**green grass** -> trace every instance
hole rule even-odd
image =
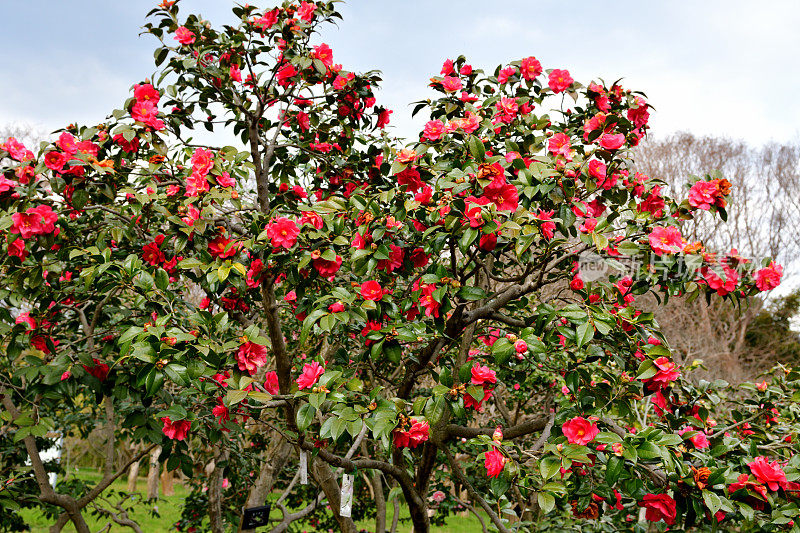
[[[153,516],[151,504],[141,503],[134,507],[130,517],[136,521],[144,533],[161,533],[170,531],[170,527],[179,519],[182,500],[189,494],[181,483],[176,482],[174,486],[175,492],[174,496],[162,497],[157,503],[159,516]],[[434,533],[481,533],[480,525],[475,517],[450,516],[444,526],[431,528]],[[31,533],[47,533],[52,522],[37,511],[26,509],[21,514],[31,529]],[[86,513],[85,517],[91,531],[98,531],[111,520]],[[82,478],[95,483],[102,477],[96,471],[84,470],[78,475]],[[127,480],[120,479],[111,485],[111,490],[126,491]],[[409,520],[399,523],[398,533],[407,533],[411,528]],[[357,527],[372,531],[374,527],[374,520],[357,523]],[[110,533],[131,532],[129,528],[113,524]],[[143,494],[147,482],[141,477],[136,488]],[[391,525],[393,510],[390,504],[387,510],[387,528]],[[75,529],[70,522],[62,531],[74,533]],[[401,507],[401,518],[408,518],[408,508]],[[266,527],[259,531],[269,531]]]

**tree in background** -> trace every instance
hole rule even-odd
[[[790,438],[798,428],[792,401],[800,374],[779,368],[762,384],[731,389],[723,382],[693,384],[673,358],[652,314],[636,308],[641,295],[747,298],[780,284],[782,267],[711,249],[683,234],[678,223],[704,213],[726,216],[730,183],[708,175],[693,184],[686,200],[634,169],[631,149],[647,134],[648,105],[643,96],[612,83],[577,84],[566,69],[545,70],[533,56],[484,72],[462,58],[447,60],[430,84],[441,96],[415,105],[431,115],[418,141],[402,147],[383,132],[391,113],[376,104],[377,73],[356,74],[335,63],[331,47],[314,40],[319,25],[339,18],[334,2],[287,4],[263,11],[251,6],[233,7],[238,25],[217,27],[195,15],[180,18],[177,2],[163,1],[144,28],[162,41],[155,54],[159,75],[136,84],[124,106],[96,127],[70,126],[36,154],[11,137],[2,147],[10,159],[0,182],[3,279],[0,312],[3,352],[0,382],[4,429],[32,460],[27,474],[4,483],[3,505],[22,492],[61,509],[54,531],[71,520],[78,532],[89,531],[84,517],[110,481],[123,474],[109,462],[98,486],[51,487],[37,437],[56,427],[69,434],[79,430],[69,413],[92,413],[105,427],[109,444],[121,438],[146,453],[160,445],[159,460],[188,476],[194,489],[176,526],[223,531],[238,527],[242,503],[258,504],[277,490],[272,532],[295,528],[356,530],[355,521],[374,516],[377,531],[386,530],[387,504],[407,506],[415,532],[424,533],[460,503],[496,531],[575,528],[633,529],[640,520],[680,527],[782,529],[796,517],[798,461]],[[198,126],[217,139],[241,138],[244,149],[191,137]],[[347,506],[343,475],[353,476],[355,504]],[[307,460],[308,485],[297,461]]]
[[[719,250],[734,250],[748,258],[773,257],[791,268],[800,248],[800,239],[795,229],[800,222],[797,198],[800,191],[800,146],[797,142],[782,144],[772,143],[760,148],[754,148],[741,141],[708,136],[698,137],[688,133],[679,133],[663,138],[647,138],[636,149],[636,168],[646,174],[664,180],[673,194],[682,195],[687,191],[686,177],[699,175],[710,169],[717,169],[732,182],[726,222],[710,215],[683,222],[682,232],[704,240]],[[756,296],[737,306],[725,301],[706,301],[699,299],[689,302],[687,298],[676,298],[655,312],[674,351],[687,363],[700,358],[709,371],[698,372],[696,377],[723,378],[732,381],[752,380],[776,361],[792,362],[778,355],[779,345],[790,341],[784,334],[772,339],[766,331],[760,335],[756,330],[772,321],[765,318],[775,306],[766,306],[764,297]],[[776,315],[774,319],[779,322],[792,317]],[[763,341],[764,345],[753,345],[757,341]]]

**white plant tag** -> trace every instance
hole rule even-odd
[[[300,478],[300,482],[303,486],[308,484],[308,474],[307,459],[307,455],[306,451],[300,451],[299,460]]]
[[[353,496],[353,477],[348,474],[344,474],[342,480],[340,503],[340,516],[345,517],[351,517],[351,513]]]

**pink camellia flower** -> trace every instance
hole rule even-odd
[[[500,451],[494,448],[490,451],[486,452],[484,465],[487,471],[487,476],[491,478],[498,477],[503,471],[506,460],[505,456]]]
[[[305,22],[310,22],[314,19],[315,15],[316,5],[314,2],[307,2],[303,1],[297,11],[297,15]]]
[[[214,159],[213,154],[210,150],[203,148],[197,148],[191,156],[191,162],[193,173],[202,176],[206,176],[214,166]]]
[[[606,133],[600,136],[599,142],[600,146],[607,150],[616,150],[623,146],[625,142],[625,137],[623,133],[615,134]]]
[[[423,442],[427,441],[429,438],[429,425],[427,421],[420,422],[415,420],[409,429],[405,431],[397,429],[393,432],[394,438],[394,444],[396,448],[408,447],[413,449]]]
[[[758,481],[768,486],[771,491],[777,491],[779,487],[783,486],[787,483],[787,479],[785,473],[779,464],[777,460],[771,463],[765,456],[760,456],[755,458],[752,462],[748,463],[749,468]]]
[[[69,161],[70,157],[65,153],[54,151],[52,151],[45,154],[44,161],[46,167],[56,172],[61,172],[65,164]]]
[[[361,297],[366,300],[379,301],[383,296],[383,290],[381,286],[376,280],[370,280],[365,282],[361,285],[360,292]]]
[[[683,250],[684,245],[683,238],[679,229],[673,226],[659,227],[654,228],[648,237],[649,242],[654,252],[658,255],[666,255],[678,253]]]
[[[517,70],[514,66],[510,66],[502,69],[498,72],[497,80],[499,84],[503,84],[507,83],[508,79],[512,76],[516,74]]]
[[[271,240],[272,246],[276,248],[282,247],[286,249],[290,249],[296,244],[300,229],[294,221],[286,217],[280,217],[271,221],[266,227],[267,231],[267,235]]]
[[[582,445],[586,445],[596,437],[599,432],[597,425],[582,417],[576,417],[562,424],[562,433],[566,436],[569,443]]]
[[[9,137],[6,143],[0,144],[0,149],[6,150],[13,159],[22,162],[34,159],[34,155],[32,151],[28,150],[23,144],[13,137]]]
[[[236,358],[239,369],[244,372],[245,371],[252,375],[261,367],[266,364],[267,350],[265,346],[259,345],[248,341],[239,347]]]
[[[496,105],[499,112],[510,117],[515,116],[519,110],[519,106],[516,98],[502,97]]]
[[[488,367],[476,363],[471,370],[471,380],[472,384],[477,385],[492,384],[497,382],[496,372]]]
[[[71,133],[65,131],[61,133],[56,143],[58,147],[66,153],[70,155],[74,155],[77,151],[77,143],[74,137]]]
[[[29,313],[25,312],[24,313],[20,313],[17,317],[15,321],[16,324],[27,324],[29,330],[33,330],[37,328],[37,323],[35,319],[31,317]]]
[[[160,130],[165,128],[164,122],[158,118],[158,110],[156,104],[151,100],[147,100],[145,101],[138,101],[134,103],[131,109],[131,117],[135,120],[151,127],[156,130]]]
[[[688,196],[688,201],[689,205],[695,208],[705,210],[709,210],[711,206],[715,204],[718,189],[717,184],[713,181],[704,181],[700,180],[693,185],[689,191]]]
[[[446,128],[444,124],[441,120],[432,120],[427,122],[424,128],[422,138],[432,141],[435,141],[441,138],[446,132]]]
[[[515,351],[519,354],[522,354],[527,352],[528,350],[528,346],[525,340],[519,339],[514,344]]]
[[[707,448],[711,445],[707,437],[703,432],[696,429],[692,427],[687,427],[683,429],[678,431],[678,435],[682,435],[688,432],[699,431],[690,438],[691,441],[696,448],[701,449]]]
[[[659,521],[663,519],[668,525],[673,525],[676,517],[676,503],[673,498],[666,494],[646,494],[642,501],[638,502],[639,507],[646,508],[645,517],[648,521],[655,522]]]
[[[553,92],[558,93],[562,92],[571,86],[574,81],[567,70],[561,69],[554,69],[549,76],[548,85]]]
[[[341,301],[338,301],[328,306],[328,310],[332,313],[339,313],[344,311],[345,310],[345,306],[344,305]]]
[[[446,494],[442,491],[436,491],[432,494],[431,498],[437,503],[442,503],[446,498]]]
[[[265,374],[264,388],[266,392],[272,395],[279,394],[279,385],[277,373],[276,371],[270,371]]]
[[[543,236],[547,239],[552,239],[554,236],[554,231],[556,228],[555,222],[552,222],[551,219],[556,212],[552,210],[547,211],[539,210],[537,217],[541,222],[540,226]]]
[[[187,28],[182,26],[176,29],[174,39],[183,45],[188,45],[194,43],[196,39],[195,35],[192,31]]]
[[[593,218],[588,218],[580,225],[579,230],[583,233],[590,233],[594,231],[598,223],[597,219]]]
[[[589,161],[587,169],[590,176],[598,180],[598,181],[606,179],[606,165],[599,160],[593,159]]]
[[[241,83],[242,79],[241,71],[239,66],[235,64],[231,64],[229,70],[229,74],[232,80]]]
[[[457,77],[449,76],[445,76],[442,81],[442,85],[445,91],[452,92],[458,91],[462,88],[462,84],[461,80]]]
[[[520,70],[524,79],[527,80],[532,80],[537,77],[542,73],[542,68],[541,63],[534,57],[533,56],[522,59],[520,67]]]
[[[173,440],[177,440],[181,441],[185,439],[191,426],[191,422],[187,420],[173,421],[168,417],[162,417],[161,420],[163,423],[163,428],[162,430],[165,436]]]
[[[771,262],[769,266],[759,270],[756,274],[756,286],[762,292],[774,289],[780,284],[783,271],[783,267],[773,262]]]
[[[571,159],[570,137],[563,133],[557,133],[548,140],[548,151],[554,155],[562,155],[568,159]]]
[[[305,364],[300,376],[296,379],[299,389],[311,388],[316,383],[318,379],[325,371],[324,367],[315,361],[314,362]]]

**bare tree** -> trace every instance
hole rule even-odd
[[[699,137],[684,132],[661,138],[648,139],[638,148],[637,169],[650,177],[663,180],[677,197],[686,196],[691,176],[717,170],[732,183],[727,224],[705,212],[685,223],[683,232],[687,239],[701,240],[719,250],[736,249],[741,256],[757,261],[769,256],[786,266],[785,279],[797,268],[792,264],[800,251],[800,233],[796,229],[800,221],[800,142],[781,144],[772,143],[759,148],[753,147],[742,141],[710,136]],[[723,301],[710,304],[700,300],[691,302],[678,298],[659,311],[659,320],[673,348],[687,363],[701,358],[709,369],[707,376],[720,377],[736,382],[752,376],[769,353],[754,356],[746,342],[746,332],[764,306],[764,299],[752,297],[746,306],[735,308]]]

